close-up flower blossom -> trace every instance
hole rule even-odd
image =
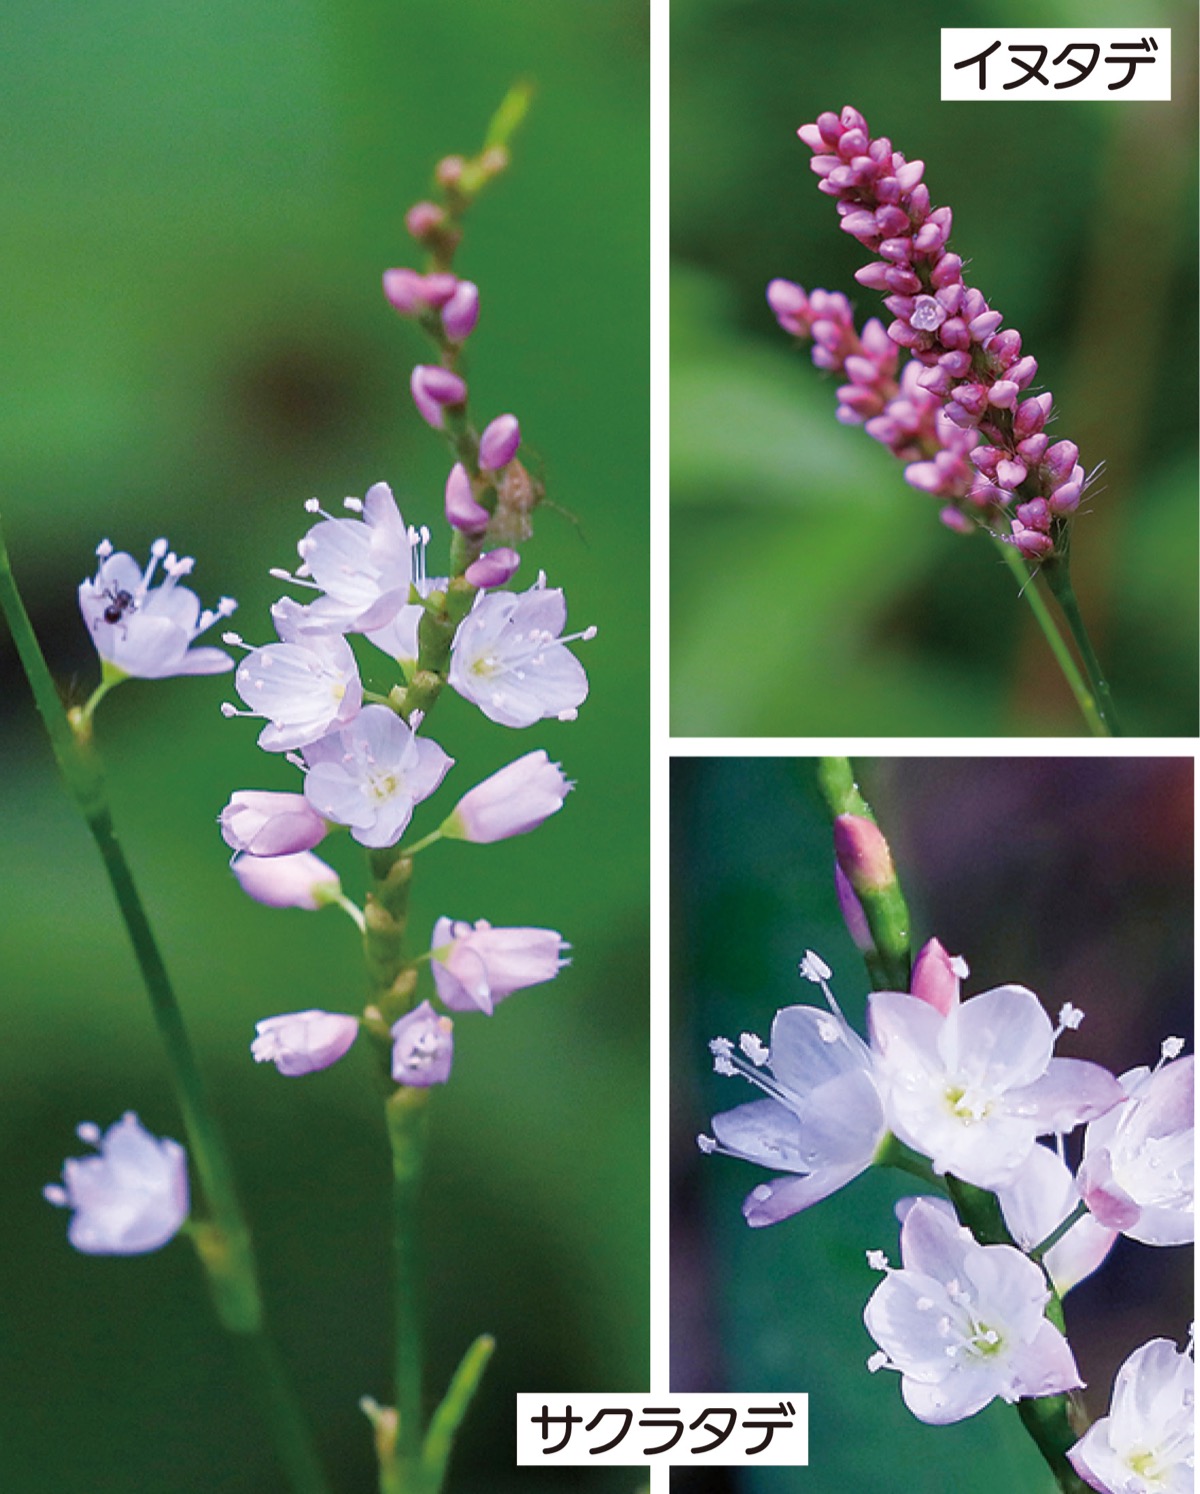
[[[1044,1316],[1050,1292],[1039,1267],[1011,1245],[981,1245],[947,1211],[930,1200],[918,1199],[909,1210],[900,1231],[902,1268],[890,1269],[868,1303],[863,1318],[880,1351],[871,1357],[869,1368],[899,1370],[905,1404],[921,1421],[944,1425],[973,1415],[998,1397],[1007,1401],[1060,1394],[1082,1384],[1070,1347],[1060,1331]]]
[[[221,834],[234,852],[247,852],[259,858],[291,854],[312,849],[328,834],[329,825],[312,807],[302,794],[257,790],[239,790],[234,792],[220,816]]]
[[[409,823],[415,806],[435,791],[454,761],[433,741],[417,733],[386,706],[368,704],[348,728],[319,744],[319,756],[310,762],[304,785],[305,798],[323,818],[349,827],[354,838],[367,847],[394,846]]]
[[[438,997],[451,1010],[465,1011],[478,1010],[491,1015],[496,1004],[513,992],[552,980],[568,962],[562,952],[568,947],[558,932],[543,928],[493,927],[483,919],[473,924],[441,916],[435,926],[431,943],[431,966]]]
[[[829,968],[810,952],[800,969],[828,995],[830,1009],[791,1005],[776,1013],[768,1046],[751,1033],[743,1033],[737,1045],[723,1037],[710,1043],[717,1073],[746,1079],[769,1096],[712,1117],[713,1136],[701,1135],[697,1140],[702,1151],[737,1157],[792,1176],[777,1177],[752,1189],[742,1207],[747,1223],[754,1227],[775,1223],[815,1204],[847,1184],[870,1166],[887,1131],[870,1049],[844,1019],[828,991]]]
[[[1066,1455],[1079,1475],[1101,1494],[1189,1494],[1195,1483],[1195,1429],[1194,1350],[1191,1340],[1181,1353],[1169,1339],[1155,1338],[1136,1349],[1122,1365],[1115,1380],[1109,1414],[1096,1421]]]
[[[367,632],[385,626],[408,601],[413,578],[413,535],[403,520],[389,486],[381,482],[370,486],[364,499],[346,498],[343,505],[356,517],[335,517],[325,513],[314,499],[305,506],[309,512],[323,515],[296,544],[302,563],[295,574],[277,571],[276,577],[323,592],[315,602],[291,610],[292,636],[313,632]]]
[[[341,895],[340,878],[330,866],[309,850],[285,854],[257,855],[242,853],[234,857],[231,867],[243,891],[256,901],[274,908],[296,908],[312,911],[338,901]]]
[[[1115,1078],[1097,1064],[1052,1056],[1056,1033],[1036,996],[1022,986],[1001,986],[942,1012],[927,1002],[903,992],[875,991],[869,999],[869,1025],[875,1065],[891,1129],[901,1140],[931,1159],[934,1169],[987,1189],[1012,1183],[1040,1135],[1065,1132],[1108,1111],[1123,1098]]]
[[[1194,1056],[1173,1057],[1181,1046],[1178,1039],[1167,1039],[1162,1062],[1153,1070],[1141,1066],[1120,1076],[1124,1102],[1088,1125],[1079,1182],[1085,1201],[1098,1222],[1141,1242],[1154,1245],[1176,1245],[1194,1242]]]
[[[454,642],[448,682],[458,693],[476,705],[492,720],[509,727],[527,727],[544,718],[574,719],[589,690],[586,673],[566,644],[595,637],[594,626],[574,635],[562,636],[566,621],[566,602],[562,590],[548,587],[543,573],[533,587],[522,593],[494,592],[485,595],[459,627]]]
[[[68,1240],[79,1251],[90,1254],[140,1254],[159,1249],[177,1233],[188,1216],[190,1206],[186,1156],[182,1147],[173,1140],[156,1138],[143,1127],[136,1114],[129,1112],[105,1131],[90,1122],[76,1128],[80,1139],[97,1150],[97,1155],[65,1161],[62,1184],[47,1184],[43,1194],[51,1203],[74,1211],[68,1230]]]
[[[352,1046],[359,1032],[359,1021],[356,1017],[315,1009],[269,1017],[256,1023],[256,1037],[250,1046],[255,1062],[272,1062],[283,1076],[294,1077],[320,1071],[338,1061]]]
[[[391,1072],[395,1082],[402,1086],[425,1088],[448,1082],[453,1062],[453,1022],[451,1018],[437,1013],[428,1001],[424,1001],[396,1021],[391,1030],[393,1044]]]
[[[192,648],[195,639],[235,610],[236,602],[223,597],[215,609],[203,609],[195,593],[178,583],[194,569],[192,557],[177,557],[163,538],[153,543],[148,564],[143,570],[126,552],[116,552],[106,539],[95,550],[100,562],[95,577],[79,584],[79,606],[100,658],[109,669],[122,676],[156,679],[178,675],[221,673],[233,667],[233,660],[220,649],[209,647]],[[160,563],[164,574],[158,585],[152,585]]]
[[[235,670],[235,686],[248,710],[240,712],[229,703],[222,708],[226,716],[244,715],[266,718],[268,723],[259,734],[258,745],[267,751],[284,752],[306,746],[331,731],[352,721],[361,709],[362,687],[353,651],[341,635],[304,632],[302,624],[303,608],[286,598],[271,610],[281,641],[250,649]],[[227,643],[244,646],[237,635],[227,634]]]

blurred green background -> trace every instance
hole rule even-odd
[[[452,1469],[453,1489],[631,1488],[632,1471],[521,1472],[513,1468],[513,1394],[519,1389],[639,1390],[647,1380],[646,704],[647,692],[647,15],[642,0],[615,3],[217,0],[180,8],[123,0],[56,6],[13,0],[1,21],[5,398],[0,407],[0,488],[13,561],[57,677],[80,699],[98,675],[74,596],[102,536],[140,555],[159,533],[196,560],[201,598],[239,597],[236,627],[253,642],[269,637],[270,566],[292,564],[310,495],[329,506],[386,478],[409,520],[439,525],[446,449],[413,412],[406,384],[426,344],[381,298],[381,269],[418,260],[401,222],[441,154],[478,149],[489,114],[518,75],[539,87],[510,172],[478,202],[458,265],[481,285],[483,314],[469,351],[473,408],[481,419],[514,409],[550,493],[518,583],[544,568],[568,593],[572,626],[600,625],[582,650],[593,688],[578,722],[507,733],[451,695],[438,704],[435,734],[460,763],[415,827],[431,827],[467,785],[522,752],[544,745],[580,785],[562,813],[533,836],[493,847],[439,846],[420,861],[412,928],[423,938],[439,914],[561,928],[575,962],[557,981],[458,1025],[455,1081],[437,1096],[426,1216],[430,1386],[440,1390],[472,1334],[494,1330],[500,1345]],[[130,1261],[78,1257],[39,1190],[79,1148],[73,1127],[134,1108],[157,1134],[181,1134],[150,1016],[96,855],[61,791],[7,638],[3,638],[0,809],[4,1262],[0,1485],[19,1492],[271,1491],[282,1487],[256,1408],[214,1323],[188,1247]],[[117,816],[220,1106],[259,1243],[269,1309],[340,1494],[372,1489],[373,1456],[359,1395],[389,1396],[389,1161],[365,1051],[306,1081],[287,1081],[249,1061],[255,1019],[314,1005],[354,1010],[362,997],[354,929],[335,913],[271,912],[241,897],[213,821],[234,787],[295,787],[294,769],[257,751],[251,723],[221,720],[229,679],[131,683],[104,704],[97,723]],[[355,846],[330,851],[354,894],[363,884]]]
[[[838,227],[833,203],[818,190],[797,126],[851,102],[910,159],[923,159],[934,203],[953,207],[952,247],[967,261],[966,276],[1020,333],[1059,412],[1055,435],[1076,440],[1086,469],[1106,464],[1075,525],[1072,568],[1077,592],[1129,734],[1192,736],[1197,728],[1196,7],[1177,3],[1132,6],[1112,0],[970,0],[951,6],[865,0],[851,8],[796,0],[672,0],[672,730],[683,735],[1086,735],[1086,728],[1008,571],[984,536],[955,536],[937,521],[937,505],[904,483],[901,465],[863,431],[835,423],[835,386],[777,326],[763,295],[775,275],[849,294],[859,321],[882,312],[880,299],[852,279],[868,255]],[[939,27],[1129,26],[1173,25],[1173,103],[939,102]]]
[[[809,947],[833,968],[832,989],[851,1023],[864,1032],[866,980],[862,961],[842,925],[833,888],[830,818],[816,791],[813,759],[677,760],[672,773],[673,980],[672,1389],[810,1392],[811,1466],[726,1475],[677,1475],[679,1494],[839,1494],[943,1494],[952,1487],[976,1494],[1050,1494],[1055,1485],[1011,1408],[998,1404],[950,1428],[926,1427],[904,1409],[896,1375],[866,1373],[873,1348],[861,1312],[879,1279],[864,1260],[871,1247],[898,1259],[894,1201],[917,1190],[902,1173],[874,1170],[807,1212],[755,1231],[742,1221],[741,1200],[770,1174],[749,1164],[700,1154],[694,1140],[713,1114],[749,1099],[746,1086],[713,1074],[706,1042],[748,1030],[766,1038],[776,1009],[815,1000],[795,965]],[[1030,986],[1053,1015],[1069,1000],[1086,1012],[1082,1027],[1060,1040],[1059,1054],[1099,1062],[1116,1072],[1157,1061],[1163,1037],[1180,1034],[1193,1047],[1193,763],[1190,759],[1010,758],[870,760],[856,763],[861,784],[892,847],[919,943],[934,934],[971,966],[964,996],[1010,981]],[[1093,1417],[1106,1413],[1114,1372],[1137,1345],[1161,1335],[1183,1344],[1192,1315],[1193,1252],[1118,1240],[1103,1267],[1066,1298],[1066,1321]],[[1074,1163],[1080,1138],[1067,1142]]]

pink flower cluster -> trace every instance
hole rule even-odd
[[[908,162],[886,137],[871,138],[863,115],[849,106],[838,115],[827,111],[797,133],[814,152],[812,164],[822,191],[836,198],[842,227],[878,257],[855,273],[860,284],[886,293],[884,302],[894,319],[886,329],[890,341],[909,350],[919,369],[912,377],[915,385],[938,401],[948,424],[984,438],[968,448],[947,447],[949,458],[930,452],[906,474],[915,487],[960,501],[956,527],[966,527],[965,515],[1005,514],[1012,532],[1003,536],[1031,560],[1044,560],[1055,554],[1062,525],[1077,508],[1086,482],[1074,442],[1051,442],[1046,430],[1053,396],[1028,394],[1037,373],[1037,361],[1023,354],[1019,332],[1002,328],[1002,314],[990,308],[980,292],[963,284],[961,258],[946,248],[953,220],[950,208],[932,206],[922,161]],[[964,456],[973,469],[966,494],[958,493]]]
[[[966,532],[975,527],[959,505],[976,503],[972,496],[975,474],[968,457],[981,440],[977,431],[956,426],[947,416],[942,399],[919,382],[923,369],[914,361],[907,362],[896,379],[900,350],[877,318],[871,318],[857,334],[849,301],[840,293],[817,289],[808,294],[797,283],[777,278],[769,284],[766,297],[782,328],[795,337],[812,341],[814,366],[844,375],[848,382],[839,388],[836,418],[844,424],[862,424],[867,434],[884,444],[896,458],[908,464],[905,477],[914,487],[949,500],[940,515],[947,526]]]

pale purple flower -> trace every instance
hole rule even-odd
[[[220,816],[221,833],[226,843],[236,852],[247,852],[259,857],[269,857],[309,850],[324,838],[329,828],[325,820],[315,812],[302,794],[271,791],[240,790],[234,792]]]
[[[95,577],[80,584],[78,591],[80,610],[105,669],[123,676],[155,679],[179,675],[220,673],[234,667],[231,658],[219,648],[191,647],[197,637],[236,609],[234,600],[222,597],[216,609],[202,609],[194,592],[177,583],[191,572],[195,560],[170,553],[167,539],[158,539],[152,544],[149,563],[142,570],[128,553],[115,551],[105,539],[95,550],[100,562]],[[165,576],[158,586],[151,585],[160,562]]]
[[[520,430],[517,416],[510,414],[504,414],[492,420],[485,428],[480,436],[479,463],[481,470],[488,472],[500,470],[513,460],[520,445]]]
[[[339,901],[341,896],[340,880],[334,870],[309,850],[294,853],[268,856],[240,854],[232,862],[232,869],[243,891],[253,899],[267,906],[279,908],[296,908],[312,911]]]
[[[286,752],[309,744],[353,720],[361,708],[362,688],[355,657],[344,636],[302,632],[303,607],[285,598],[271,612],[282,641],[251,649],[235,634],[225,634],[225,641],[248,649],[235,674],[235,687],[248,709],[240,713],[231,703],[221,706],[226,717],[241,715],[266,718],[268,723],[259,734],[258,745],[268,751]]]
[[[43,1195],[52,1203],[75,1211],[68,1229],[68,1241],[79,1251],[91,1254],[139,1254],[159,1249],[177,1233],[189,1214],[189,1195],[186,1154],[176,1141],[156,1138],[143,1128],[136,1114],[129,1112],[102,1134],[98,1126],[88,1122],[76,1128],[80,1140],[98,1149],[98,1155],[66,1160],[63,1171],[63,1185],[48,1184]]]
[[[1065,1337],[1043,1315],[1051,1293],[1039,1267],[1011,1245],[980,1245],[939,1202],[921,1197],[909,1209],[901,1229],[902,1269],[883,1267],[888,1274],[867,1303],[863,1321],[881,1350],[867,1362],[870,1369],[890,1368],[901,1372],[903,1399],[913,1414],[926,1423],[947,1424],[973,1415],[999,1396],[1007,1402],[1062,1393],[1083,1384]],[[873,1265],[883,1259],[871,1251]]]
[[[1194,1423],[1195,1411],[1193,1343],[1181,1353],[1170,1340],[1157,1337],[1135,1350],[1119,1369],[1115,1380],[1109,1414],[1095,1422],[1066,1455],[1081,1478],[1102,1494],[1190,1494],[1194,1487]]]
[[[436,1013],[428,1000],[422,1003],[397,1021],[391,1030],[393,1040],[392,1077],[397,1084],[413,1087],[425,1087],[448,1082],[453,1060],[453,1021],[448,1017]]]
[[[465,403],[467,396],[467,384],[458,374],[438,365],[417,365],[413,371],[410,382],[412,396],[420,415],[435,429],[443,428],[445,420],[445,407],[450,406],[460,406]]]
[[[314,1009],[271,1017],[256,1023],[256,1036],[251,1045],[251,1052],[256,1062],[272,1061],[281,1074],[290,1077],[300,1076],[324,1069],[336,1062],[349,1050],[358,1035],[359,1022],[354,1016]]]
[[[464,1011],[479,1010],[491,1015],[495,1005],[513,992],[552,980],[569,961],[562,954],[568,947],[558,932],[540,928],[509,927],[495,928],[483,919],[474,924],[442,917],[437,920],[431,942],[431,968],[439,999],[451,1010]]]
[[[271,572],[275,577],[324,593],[316,601],[302,608],[289,600],[279,605],[291,636],[302,641],[304,634],[366,632],[385,625],[407,601],[414,576],[413,551],[421,536],[406,526],[388,484],[376,483],[368,489],[365,499],[345,498],[344,507],[358,517],[338,518],[324,512],[315,498],[305,505],[308,512],[322,515],[296,545],[302,562],[294,575],[282,569]]]
[[[716,1115],[712,1121],[713,1137],[699,1136],[700,1150],[737,1157],[789,1175],[756,1186],[745,1199],[742,1213],[753,1228],[775,1223],[808,1207],[840,1189],[870,1166],[887,1130],[869,1048],[847,1023],[827,986],[829,969],[810,951],[800,968],[805,977],[820,985],[832,1010],[795,1005],[780,1010],[773,1021],[769,1048],[751,1033],[742,1033],[738,1045],[722,1037],[710,1043],[717,1073],[745,1078],[769,1096]]]
[[[1052,1056],[1056,1033],[1035,994],[1020,986],[1004,986],[982,993],[943,1014],[934,1006],[908,993],[876,991],[869,998],[869,1025],[875,1064],[891,1130],[903,1141],[931,1159],[935,1172],[946,1173],[991,1190],[1012,1183],[1040,1134],[1063,1133],[1106,1112],[1122,1098],[1115,1078],[1098,1065]],[[1077,1012],[1064,1008],[1064,1023],[1077,1026]]]
[[[588,640],[596,635],[593,626],[576,635],[561,636],[566,620],[566,604],[562,590],[548,587],[543,573],[533,587],[522,593],[496,591],[485,595],[459,627],[454,639],[448,683],[492,720],[513,728],[525,727],[545,718],[574,719],[588,692],[587,673],[565,645],[577,639]]]
[[[1093,1121],[1086,1131],[1079,1183],[1089,1208],[1099,1222],[1149,1245],[1174,1245],[1194,1242],[1194,1057],[1190,1055],[1170,1061],[1181,1045],[1177,1038],[1164,1043],[1164,1060],[1152,1071],[1143,1066],[1129,1071],[1119,1078],[1125,1102]]]
[[[500,547],[481,555],[467,567],[464,573],[465,578],[471,585],[483,589],[504,586],[515,574],[521,564],[518,551],[508,547]]]
[[[560,809],[567,794],[574,786],[564,775],[559,764],[551,763],[545,750],[538,749],[511,762],[468,791],[440,827],[443,836],[480,843],[490,843],[531,831]]]
[[[417,734],[387,706],[371,704],[363,708],[353,723],[335,738],[326,739],[310,757],[304,790],[306,799],[323,818],[348,826],[354,838],[367,847],[394,846],[409,823],[415,806],[436,790],[453,761],[436,743]]]
[[[443,308],[452,300],[459,286],[458,278],[451,273],[437,273],[425,274],[403,267],[384,270],[382,281],[385,296],[394,309],[406,316],[418,316],[424,312]],[[424,232],[436,224],[425,222]],[[441,210],[435,209],[439,216],[440,222]],[[423,237],[423,233],[414,236]]]

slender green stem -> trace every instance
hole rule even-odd
[[[929,1160],[914,1151],[889,1131],[877,1148],[873,1160],[874,1165],[895,1167],[919,1179],[944,1196],[948,1191],[946,1176],[935,1173]]]
[[[422,1451],[422,1464],[427,1494],[439,1494],[458,1429],[471,1403],[485,1369],[495,1349],[495,1339],[489,1335],[481,1335],[473,1342],[464,1355],[440,1404],[432,1416]]]
[[[1020,583],[1022,595],[1026,600],[1093,735],[1108,736],[1115,734],[1113,728],[1106,720],[1096,698],[1080,670],[1060,629],[1019,552],[996,535],[992,538],[1003,559]]]
[[[1094,695],[1097,711],[1105,725],[1107,734],[1116,736],[1122,734],[1117,718],[1110,689],[1095,652],[1082,617],[1070,578],[1069,559],[1065,556],[1042,568],[1046,582],[1058,602],[1083,661]]]
[[[395,1449],[394,1488],[408,1494],[426,1488],[419,1465],[424,1437],[422,1386],[423,1375],[421,1289],[422,1276],[418,1233],[418,1212],[427,1130],[429,1092],[426,1088],[398,1088],[387,1104],[387,1121],[393,1161],[394,1224],[395,1407],[399,1417]],[[380,1486],[389,1494],[392,1486],[385,1482]]]
[[[1041,1262],[1049,1251],[1081,1220],[1089,1213],[1087,1204],[1081,1201],[1071,1213],[1044,1239],[1035,1247],[1028,1252],[1032,1259]]]
[[[127,860],[115,832],[103,772],[89,742],[90,732],[71,729],[14,578],[3,535],[0,531],[0,602],[64,780],[96,843],[133,948],[167,1058],[182,1117],[190,1155],[212,1216],[211,1221],[194,1223],[191,1234],[206,1270],[219,1318],[237,1338],[265,1344],[262,1307],[249,1229],[237,1198],[230,1163],[172,984]],[[267,1375],[260,1385],[270,1400],[270,1418],[281,1462],[288,1468],[295,1488],[305,1494],[326,1494],[327,1485],[303,1419],[272,1351],[269,1367],[260,1348],[258,1371]]]
[[[440,828],[431,832],[413,844],[404,847],[404,854],[410,857],[434,844],[445,837]]]

